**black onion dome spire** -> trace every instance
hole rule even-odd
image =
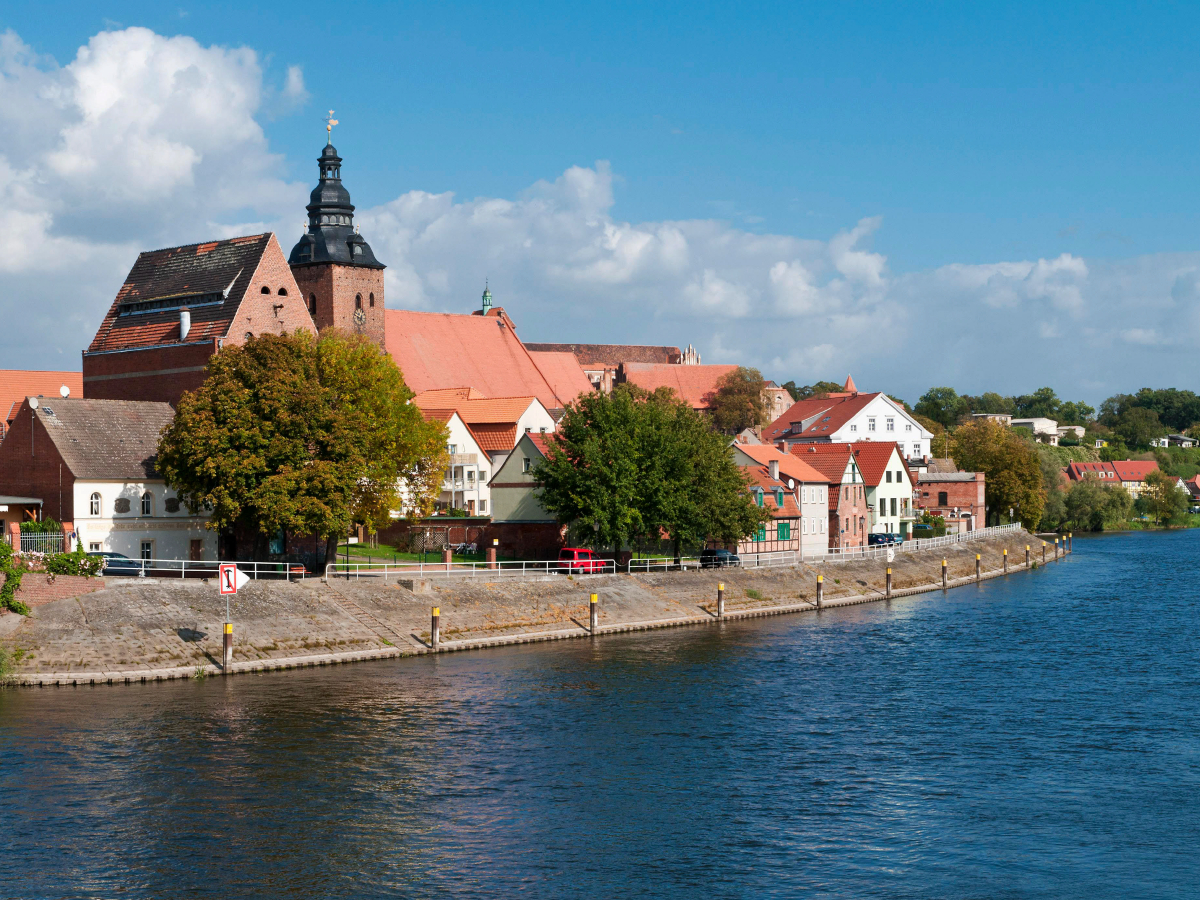
[[[374,256],[369,244],[356,232],[353,222],[354,207],[340,176],[341,159],[330,142],[324,147],[318,160],[320,173],[319,183],[311,193],[308,207],[308,225],[305,233],[292,250],[289,259],[289,265],[335,263],[373,268],[385,268]]]

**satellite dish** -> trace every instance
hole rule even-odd
[[[790,478],[788,480],[788,485],[789,489],[794,489],[795,485],[794,479]]]
[[[61,397],[65,399],[70,396],[70,389],[68,385],[63,384],[60,388],[59,392]]]
[[[39,406],[39,400],[35,397],[31,397],[29,400],[30,408],[36,410]]]

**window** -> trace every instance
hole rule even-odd
[[[890,499],[890,508],[891,516],[893,517],[897,516],[897,498],[894,497]]]
[[[892,474],[890,470],[885,473],[885,478],[887,483],[892,483]]]
[[[801,519],[801,534],[807,534],[809,531],[808,524],[810,520],[806,517]]]
[[[906,429],[905,427],[906,432],[911,432],[912,430],[912,425],[910,424],[906,424]]]
[[[141,512],[142,516],[153,516],[153,498],[151,493],[147,491],[141,496]]]
[[[765,524],[758,526],[756,537],[756,542],[764,542],[766,539],[766,529]]]
[[[93,492],[90,498],[90,516],[97,517],[101,515],[101,495],[97,492]]]
[[[938,491],[938,506],[943,507],[948,507],[948,492],[944,491]]]
[[[857,425],[855,424],[851,424],[850,429],[851,432],[856,432],[857,430]]]
[[[449,454],[453,455],[457,453],[457,445],[452,443],[448,445],[448,450]]]
[[[488,479],[488,474],[486,470],[480,470],[479,479],[481,483],[486,483]]]
[[[879,506],[879,512],[881,519],[887,515],[887,502],[885,498],[881,498]]]
[[[789,522],[780,522],[777,526],[777,539],[781,541],[791,540],[791,535],[790,530],[791,526]]]
[[[782,508],[784,501],[784,492],[778,488],[775,493],[776,501],[776,505],[781,508]]]
[[[369,293],[369,305],[372,309],[375,305],[375,299],[373,293]]]
[[[479,514],[487,514],[487,499],[479,499]]]
[[[280,287],[277,292],[278,296],[282,296],[286,297],[288,294],[286,288]]]
[[[756,492],[756,502],[759,507],[763,507],[764,503],[764,493],[760,490]]]
[[[850,498],[850,489],[847,485],[844,490],[844,499],[849,500]]]
[[[921,445],[915,442],[913,445],[913,452],[912,450],[913,457],[920,457],[921,453]]]
[[[876,430],[876,421],[874,417],[870,417],[872,418],[868,418],[868,431],[873,432]]]
[[[143,540],[140,544],[140,558],[144,561],[149,561],[154,559],[154,541],[150,540]]]
[[[531,459],[527,458],[523,458],[522,467],[522,473],[526,473],[530,472],[531,464]]]
[[[100,542],[89,542],[88,547],[88,552],[92,553],[96,553],[101,552],[101,548],[102,546]]]
[[[316,314],[317,299],[315,293],[310,293],[309,302],[309,310],[310,314]]]
[[[895,426],[894,418],[888,417],[886,420],[886,430],[889,432],[894,432],[895,429],[894,424]]]
[[[253,339],[253,333],[249,331],[245,333],[244,337],[245,341],[249,341]]]
[[[544,427],[539,428],[541,434],[543,434],[543,435],[547,433],[547,429]]]
[[[821,522],[821,533],[827,533],[827,527],[828,521],[823,519]]]
[[[264,285],[261,289],[261,293],[268,296],[271,292],[268,286]]]
[[[850,522],[849,518],[846,518],[844,524],[843,533],[848,532],[850,528]]]
[[[362,310],[362,299],[361,294],[356,294],[355,301],[355,310]]]
[[[531,433],[532,429],[531,427],[525,427],[524,432],[527,434]]]
[[[475,480],[475,471],[469,468],[466,473],[467,477],[467,483],[473,487]]]

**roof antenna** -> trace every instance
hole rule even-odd
[[[325,120],[327,123],[327,145],[331,145],[331,135],[332,127],[339,124],[338,120],[333,118],[334,110],[328,110],[328,115]]]

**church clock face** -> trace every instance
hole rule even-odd
[[[354,319],[357,325],[362,326],[365,322],[366,315],[362,309],[357,309],[354,313]]]

